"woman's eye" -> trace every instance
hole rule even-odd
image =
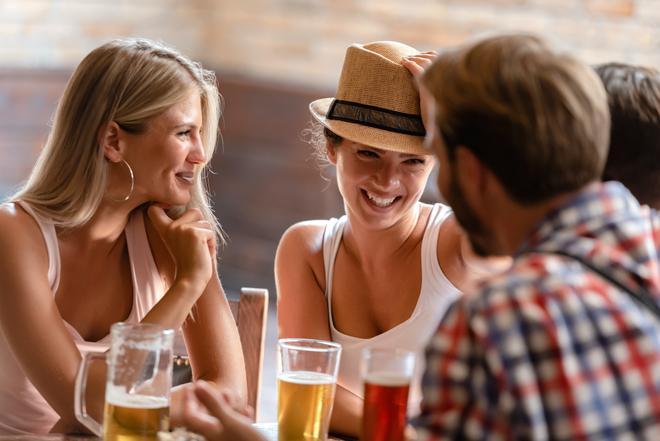
[[[369,158],[378,158],[378,154],[376,152],[368,150],[358,150],[358,155]]]
[[[411,165],[422,165],[426,162],[425,161],[424,159],[416,158],[406,159],[405,163]]]
[[[191,133],[191,130],[186,130],[177,133],[177,136],[182,137],[189,137]]]

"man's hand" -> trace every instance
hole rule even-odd
[[[267,441],[253,426],[251,421],[246,415],[247,411],[243,409],[237,411],[232,404],[234,401],[228,392],[219,392],[203,381],[196,381],[191,388],[186,388],[183,407],[182,420],[183,424],[190,430],[200,434],[205,437],[207,441]]]

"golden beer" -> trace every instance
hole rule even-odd
[[[106,397],[103,426],[104,430],[103,441],[157,441],[157,431],[164,431],[169,430],[169,406],[167,398],[138,395],[126,395],[118,399],[114,397]]]
[[[333,376],[316,372],[294,371],[278,375],[278,441],[326,441],[334,395],[335,383]]]

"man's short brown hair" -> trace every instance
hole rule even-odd
[[[475,44],[442,54],[424,74],[422,81],[437,102],[437,127],[443,138],[451,162],[457,146],[464,146],[476,154],[495,174],[512,197],[520,203],[535,203],[564,192],[575,191],[588,183],[599,179],[606,159],[609,136],[609,114],[605,91],[593,70],[573,57],[553,51],[543,40],[531,35],[504,35],[485,39]]]
[[[611,117],[611,133],[609,154],[603,175],[605,180],[618,180],[628,187],[640,202],[660,208],[660,72],[655,69],[618,63],[607,63],[596,67],[596,71],[600,77],[608,94]]]

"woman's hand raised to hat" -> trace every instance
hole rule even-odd
[[[404,57],[401,61],[401,65],[407,68],[413,76],[413,77],[417,79],[421,76],[425,69],[429,67],[438,55],[438,53],[434,51],[430,51],[424,52],[415,55]],[[423,109],[424,105],[425,96],[420,94],[420,108]],[[427,123],[424,119],[424,115],[422,111],[422,118],[425,128]]]
[[[428,51],[426,52],[422,52],[418,54],[405,57],[401,60],[401,64],[408,69],[415,78],[419,77],[427,67],[431,65],[434,60],[438,55],[438,53],[434,51]]]

